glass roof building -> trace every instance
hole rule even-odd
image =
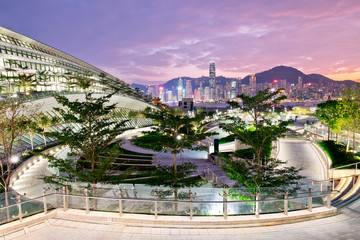
[[[126,83],[94,66],[78,59],[70,55],[50,46],[15,32],[0,26],[0,92],[2,96],[6,98],[14,94],[26,94],[33,104],[42,104],[41,110],[45,115],[54,116],[53,108],[59,106],[53,97],[47,93],[59,92],[62,94],[71,94],[67,96],[71,100],[79,99],[80,100],[85,99],[81,89],[76,85],[72,84],[80,78],[85,78],[91,80],[91,90],[100,96],[107,92],[116,92],[111,99],[111,103],[117,103],[118,119],[121,121],[127,119],[129,120],[124,127],[126,129],[148,126],[152,124],[151,120],[139,117],[129,119],[129,112],[142,110],[149,106],[154,107],[146,102],[144,96],[137,92]],[[36,84],[26,87],[17,83],[20,75],[29,77],[35,80]],[[25,136],[22,142],[17,147],[23,150],[31,148],[31,136]],[[34,147],[43,145],[45,141],[42,135],[36,134],[33,138]],[[57,139],[47,138],[46,142],[51,143]]]
[[[36,92],[59,91],[80,91],[76,87],[70,88],[68,83],[71,81],[71,76],[85,75],[92,80],[92,87],[93,91],[98,92],[102,91],[107,87],[114,87],[121,90],[128,95],[138,95],[128,84],[92,65],[50,46],[20,34],[0,26],[0,66],[1,80],[0,84],[2,93],[7,92],[22,93],[24,90],[12,83],[19,74],[30,74],[35,78],[39,77],[39,73],[46,72],[47,77],[34,87],[32,91]]]

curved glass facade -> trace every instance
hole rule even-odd
[[[46,72],[46,78],[41,79],[39,83],[33,87],[32,91],[40,92],[55,91],[80,91],[75,87],[69,88],[69,81],[72,81],[71,76],[85,76],[92,80],[92,90],[96,92],[100,92],[109,87],[114,87],[131,96],[132,95],[138,98],[138,93],[127,84],[121,80],[89,64],[59,50],[40,42],[0,26],[0,66],[1,80],[0,85],[2,93],[21,93],[25,90],[13,83],[20,74],[29,74],[35,79],[39,79],[41,72]]]
[[[0,92],[4,97],[8,97],[14,94],[19,94],[30,95],[26,97],[35,104],[39,103],[43,107],[39,110],[50,117],[54,115],[53,107],[58,106],[54,98],[47,93],[59,92],[68,95],[69,99],[83,99],[85,94],[78,94],[81,90],[74,82],[81,78],[85,78],[91,81],[91,90],[97,93],[107,92],[108,90],[118,93],[111,98],[111,103],[117,103],[118,116],[119,121],[127,119],[128,121],[123,129],[128,129],[152,125],[151,120],[138,117],[136,118],[129,118],[129,112],[142,110],[151,105],[143,101],[144,96],[137,92],[127,84],[119,79],[91,65],[57,49],[35,40],[0,26]],[[15,147],[21,151],[42,145],[53,142],[57,140],[53,138],[46,138],[40,134],[35,134],[34,136],[26,135]],[[28,85],[20,83],[20,76],[24,78],[29,77],[28,81]]]

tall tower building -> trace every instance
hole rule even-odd
[[[210,62],[209,71],[209,85],[211,88],[215,88],[215,81],[216,75],[215,62],[213,61]]]
[[[302,90],[303,88],[303,83],[302,78],[300,75],[298,78],[297,88],[298,90]]]
[[[256,78],[255,74],[252,74],[249,80],[249,84],[250,92],[255,93],[256,91]]]
[[[210,97],[209,95],[210,100],[214,100],[216,98],[215,89],[215,81],[216,75],[215,62],[213,61],[211,61],[209,67],[209,79],[210,77],[209,81],[210,93]]]
[[[185,90],[186,94],[186,98],[190,98],[192,95],[192,85],[191,80],[186,80],[186,86]]]
[[[183,98],[184,91],[183,86],[183,79],[182,81],[181,76],[178,81],[178,90],[177,88],[178,92],[178,101],[181,101]]]

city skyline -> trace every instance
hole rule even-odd
[[[38,0],[29,5],[24,1],[4,2],[0,11],[0,25],[65,51],[110,73],[128,83],[152,84],[166,81],[179,76],[188,76],[193,77],[207,75],[209,61],[217,61],[217,74],[229,77],[241,77],[279,65],[292,66],[306,73],[319,73],[336,80],[360,80],[360,67],[357,60],[360,47],[357,43],[360,39],[357,29],[360,24],[360,4],[356,1],[302,1],[300,6],[296,1],[277,1],[270,4],[266,1],[256,1],[251,3],[240,1],[228,1],[224,2],[210,1],[183,2],[151,1],[121,2],[115,1],[102,2],[93,0],[89,5],[87,1],[50,1]]]

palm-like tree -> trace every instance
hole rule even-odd
[[[43,113],[41,113],[37,119],[37,125],[39,126],[40,130],[41,133],[43,137],[45,147],[47,144],[47,142],[45,134],[50,128],[58,123],[58,119],[56,118],[50,117],[46,115]]]

